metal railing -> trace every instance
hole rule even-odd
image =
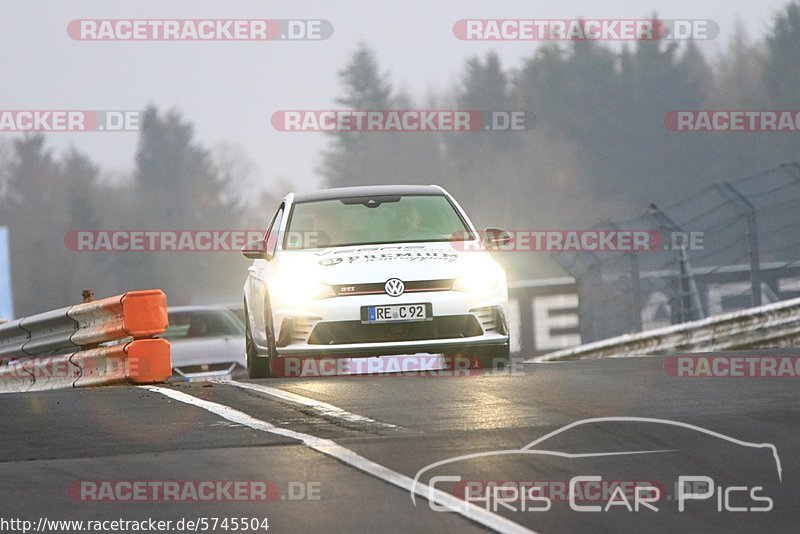
[[[740,349],[791,346],[800,338],[800,297],[752,308],[634,334],[628,334],[553,352],[526,360],[530,362],[538,362],[625,357],[633,356],[656,355],[686,351],[699,352]]]
[[[0,390],[21,391],[106,384],[124,381],[139,383],[163,382],[171,376],[170,346],[168,340],[152,337],[165,332],[168,324],[166,295],[160,290],[130,291],[114,297],[84,303],[23,318],[0,325],[0,355],[4,363],[0,367]]]
[[[644,230],[662,234],[665,247],[636,251],[557,252],[552,257],[565,271],[577,280],[580,302],[581,336],[584,341],[590,342],[670,324],[676,324],[798,296],[798,291],[782,289],[776,282],[794,277],[800,254],[800,238],[795,230],[800,226],[800,163],[789,162],[753,175],[713,184],[665,207],[651,204],[639,214],[625,220],[599,222],[594,228]],[[737,280],[738,292],[726,296],[721,304],[714,301],[702,279],[725,279],[722,271],[732,267],[747,269],[747,275]],[[654,322],[650,316],[657,311],[660,318]],[[695,245],[686,236],[697,236]]]

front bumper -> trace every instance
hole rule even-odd
[[[509,337],[506,317],[507,299],[505,289],[499,288],[487,294],[479,295],[455,291],[424,292],[393,298],[382,295],[338,297],[315,302],[313,306],[301,310],[284,308],[276,310],[275,329],[277,336],[277,353],[281,356],[296,355],[311,356],[354,357],[425,353],[466,353],[471,349],[508,346]],[[361,309],[364,305],[430,303],[434,315],[430,321],[387,324],[361,324]]]
[[[277,349],[278,354],[282,356],[301,355],[306,356],[353,357],[361,357],[426,353],[437,354],[442,353],[463,352],[468,353],[471,349],[487,347],[503,347],[508,346],[508,335],[491,334],[478,337],[435,340],[422,340],[402,342],[367,343],[328,345],[319,345],[297,344]]]

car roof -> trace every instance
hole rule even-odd
[[[312,192],[294,195],[294,202],[302,202],[324,200],[332,200],[346,198],[392,195],[433,195],[442,196],[445,194],[441,188],[433,185],[380,185],[376,186],[360,186],[325,189]]]

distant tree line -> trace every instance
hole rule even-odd
[[[254,193],[242,190],[251,172],[251,164],[236,146],[222,145],[211,151],[195,142],[193,127],[176,112],[161,113],[152,106],[144,112],[133,172],[122,180],[111,182],[87,156],[73,149],[62,155],[54,155],[41,134],[28,135],[0,146],[0,226],[9,226],[15,314],[20,316],[80,302],[81,289],[92,288],[98,297],[113,295],[131,289],[164,288],[172,305],[215,300],[238,302],[248,263],[237,252],[76,252],[68,247],[67,233],[84,230],[227,230],[264,229],[281,193]]]
[[[498,224],[513,228],[573,228],[591,224],[603,218],[623,218],[636,215],[651,202],[667,203],[691,194],[710,183],[751,173],[800,156],[799,133],[693,133],[669,131],[664,123],[665,114],[673,110],[716,109],[800,109],[800,4],[793,2],[777,15],[767,36],[760,42],[750,42],[740,26],[735,28],[725,51],[710,59],[692,42],[642,41],[631,45],[613,46],[590,41],[542,44],[517,68],[503,68],[495,52],[467,60],[457,84],[448,92],[417,103],[395,88],[367,45],[359,46],[339,75],[343,94],[337,101],[342,107],[361,109],[407,108],[497,110],[527,110],[536,117],[534,128],[527,132],[427,133],[330,133],[332,139],[320,171],[331,186],[371,183],[441,183],[456,195],[480,224]]]

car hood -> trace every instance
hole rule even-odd
[[[278,255],[280,267],[296,272],[300,272],[312,278],[331,285],[358,283],[372,283],[383,282],[390,278],[398,278],[404,281],[419,280],[454,279],[471,269],[485,267],[490,268],[494,262],[488,253],[482,250],[460,250],[448,243],[423,243],[330,248],[305,251],[283,251]]]

